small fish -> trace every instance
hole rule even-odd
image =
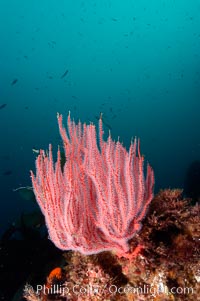
[[[69,71],[67,69],[60,78],[62,79],[67,75]]]
[[[12,86],[16,84],[18,81],[18,79],[14,79],[11,84]]]
[[[8,176],[12,174],[12,171],[10,170],[6,170],[8,171],[3,172],[3,176]]]
[[[0,110],[6,107],[7,105],[8,104],[4,104],[0,105]]]
[[[33,153],[39,154],[40,151],[38,149],[32,148]]]
[[[54,48],[55,48],[56,44],[56,42],[55,41],[52,41],[48,42],[49,47]]]

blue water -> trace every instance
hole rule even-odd
[[[59,135],[56,116],[57,111],[62,113],[66,119],[69,109],[74,120],[96,123],[101,111],[103,113],[105,133],[111,128],[112,137],[123,142],[127,149],[132,138],[136,136],[141,139],[141,150],[155,171],[156,189],[182,187],[186,169],[192,161],[200,159],[200,1],[168,0],[164,1],[150,0],[125,1],[111,0],[82,1],[76,0],[27,0],[0,0],[0,100],[0,125],[1,133],[0,156],[0,177],[1,231],[11,223],[23,212],[31,211],[37,205],[21,199],[18,193],[12,192],[15,187],[31,185],[29,171],[35,168],[35,155],[31,149],[47,149],[49,142],[53,144],[55,151],[61,142]]]

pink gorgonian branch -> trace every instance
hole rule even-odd
[[[135,138],[134,142],[130,144],[129,152],[119,141],[113,142],[110,133],[107,142],[103,140],[102,118],[99,121],[99,138],[97,138],[96,129],[93,124],[88,125],[79,123],[75,124],[68,114],[68,133],[65,129],[62,122],[62,115],[57,114],[60,133],[63,141],[65,156],[65,161],[64,166],[61,166],[61,154],[59,148],[57,154],[57,160],[54,164],[52,153],[52,147],[50,144],[48,153],[42,150],[36,160],[36,175],[31,171],[32,184],[37,201],[44,215],[50,238],[57,247],[63,250],[72,250],[79,251],[84,254],[92,254],[101,252],[107,250],[115,250],[119,253],[123,254],[129,251],[129,246],[128,241],[141,229],[141,222],[145,215],[149,204],[153,198],[154,176],[152,168],[147,164],[146,178],[143,169],[144,159],[140,152],[140,143]]]

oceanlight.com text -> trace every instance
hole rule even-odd
[[[186,295],[195,293],[192,287],[176,287],[168,288],[164,286],[155,287],[155,286],[146,285],[138,287],[132,286],[119,287],[115,285],[105,286],[102,287],[97,285],[92,286],[90,285],[82,286],[77,284],[69,288],[67,285],[52,285],[47,287],[44,285],[37,285],[36,290],[36,294],[43,294],[48,295],[55,294],[59,294],[63,296],[67,296],[68,294],[83,295],[95,296],[105,292],[111,295],[119,294],[146,295],[150,295],[169,294],[169,293],[174,295],[177,294],[182,294]]]

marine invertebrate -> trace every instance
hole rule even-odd
[[[154,175],[152,168],[147,163],[147,171],[145,180],[143,169],[144,159],[140,152],[140,145],[136,138],[128,150],[118,141],[114,143],[110,134],[106,142],[103,138],[102,119],[99,120],[99,140],[97,140],[96,133],[96,129],[93,124],[87,125],[71,121],[70,114],[68,116],[68,134],[62,124],[62,115],[57,114],[60,133],[64,144],[65,158],[65,163],[62,169],[61,164],[61,154],[59,148],[57,154],[57,161],[54,166],[51,144],[47,155],[42,149],[36,160],[36,177],[31,171],[32,184],[37,201],[40,206],[45,218],[49,233],[50,238],[59,249],[66,250],[75,250],[87,255],[98,253],[102,251],[115,249],[119,253],[124,254],[129,251],[129,247],[128,242],[141,227],[141,220],[144,218],[147,208],[153,197]]]
[[[51,286],[43,285],[41,289],[47,288],[44,295],[42,290],[37,294],[26,285],[26,292],[24,296],[26,300],[41,301],[66,299],[72,301],[96,300],[121,301],[139,301],[143,300],[148,301],[173,301],[186,301],[197,300],[200,294],[200,258],[199,253],[200,239],[200,208],[199,203],[192,207],[192,200],[183,198],[181,189],[177,189],[172,190],[166,189],[160,191],[153,199],[141,231],[135,235],[129,243],[131,249],[136,243],[144,246],[143,251],[130,261],[126,258],[117,256],[112,252],[104,252],[97,254],[86,256],[78,252],[64,252],[65,264],[62,260],[62,268],[57,268],[51,271],[47,278],[47,282]],[[55,291],[58,286],[59,290]]]

